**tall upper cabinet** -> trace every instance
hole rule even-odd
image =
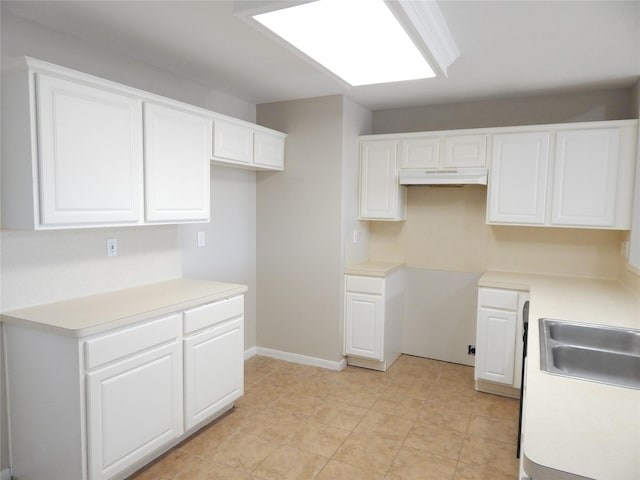
[[[493,149],[488,190],[487,223],[494,224],[529,225],[581,228],[630,229],[630,224],[636,149],[637,120],[616,121],[525,127],[515,127],[493,135]]]
[[[196,222],[209,222],[210,198],[210,165],[220,141],[214,142],[215,125],[234,123],[249,136],[247,168],[282,170],[285,134],[163,97],[48,63],[25,57],[2,71],[2,228],[33,230]],[[231,148],[237,146],[227,134],[222,140]]]
[[[145,104],[144,115],[145,175],[145,218],[147,222],[191,221],[198,220],[207,221],[209,217],[210,193],[209,166],[208,158],[212,139],[210,118],[177,107],[149,102]]]
[[[406,218],[406,187],[399,185],[398,176],[399,171],[398,162],[398,142],[394,140],[375,140],[371,141],[362,141],[360,147],[360,218],[364,220],[402,220]]]

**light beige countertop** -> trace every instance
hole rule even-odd
[[[530,291],[530,300],[523,436],[524,468],[534,480],[555,480],[580,478],[584,477],[601,480],[640,480],[640,390],[620,387],[554,375],[540,370],[539,317],[606,325],[640,328],[640,292],[633,292],[617,281],[494,272],[487,272],[479,281],[479,286],[526,290]]]
[[[399,263],[371,262],[368,262],[346,267],[344,271],[345,274],[352,275],[371,276],[384,277],[394,271],[403,267],[403,264]]]
[[[177,279],[168,281],[42,305],[2,313],[0,319],[7,323],[39,329],[68,336],[83,337],[151,318],[183,310],[199,305],[234,296],[246,292],[248,288],[244,285],[189,279]]]

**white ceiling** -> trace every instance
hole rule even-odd
[[[447,103],[565,91],[630,86],[640,77],[640,0],[622,1],[462,1],[440,0],[438,4],[462,54],[449,69],[449,77],[370,86],[347,87],[232,14],[233,1],[2,1],[2,10],[100,45],[107,49],[165,69],[257,104],[277,101],[344,93],[372,110]]]

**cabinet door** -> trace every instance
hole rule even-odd
[[[486,135],[459,135],[445,138],[445,159],[444,164],[445,168],[486,167]]]
[[[185,363],[185,428],[188,429],[198,424],[228,405],[243,394],[243,376],[244,354],[243,321],[242,317],[234,318],[200,334],[184,339]]]
[[[231,162],[251,165],[253,158],[253,130],[247,126],[215,119],[214,121],[213,134],[213,157]]]
[[[87,425],[89,478],[102,479],[110,478],[165,444],[182,433],[182,365],[180,344],[176,341],[172,343],[87,374]]]
[[[545,132],[494,135],[493,141],[493,151],[488,192],[488,223],[545,224],[548,165],[549,159],[549,133]]]
[[[384,324],[384,305],[382,296],[347,292],[346,296],[345,319],[345,354],[382,361],[384,348],[383,342]]]
[[[284,164],[284,138],[264,132],[256,132],[254,135],[254,165],[275,170],[283,170]]]
[[[439,165],[440,149],[439,147],[440,141],[438,137],[425,138],[407,139],[401,141],[401,168],[414,168],[437,169]]]
[[[134,224],[142,220],[142,101],[115,92],[44,75],[39,73],[36,77],[37,132],[39,160],[40,206],[40,223],[46,225]]]
[[[477,379],[482,379],[505,384],[512,385],[514,380],[514,371],[517,313],[481,307],[478,313],[477,349],[475,375]]]
[[[615,129],[563,131],[557,134],[552,216],[552,225],[576,225],[610,227],[614,225],[615,217],[619,148],[619,131]]]
[[[162,222],[209,221],[210,172],[209,161],[211,139],[211,120],[201,116],[169,106],[145,103],[145,178],[146,220],[150,222]]]
[[[366,141],[361,144],[360,183],[360,219],[401,220],[405,219],[405,187],[400,186],[398,180],[397,155],[397,141]]]

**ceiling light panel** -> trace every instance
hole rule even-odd
[[[434,77],[434,72],[398,22],[383,0],[317,0],[312,2],[256,15],[254,19],[345,81],[354,86],[402,81]]]

